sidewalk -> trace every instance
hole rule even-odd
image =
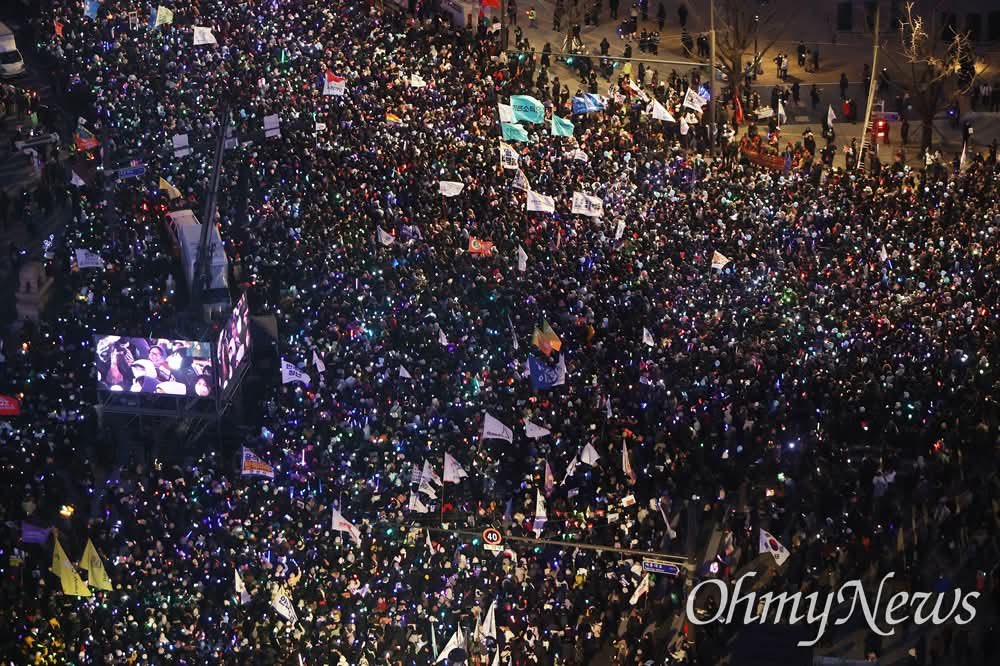
[[[840,75],[845,73],[849,83],[848,94],[858,100],[863,111],[868,92],[862,82],[863,66],[872,61],[872,36],[870,32],[838,32],[833,30],[835,5],[815,7],[794,0],[772,0],[760,9],[762,17],[775,10],[780,18],[770,25],[762,25],[759,46],[764,49],[777,29],[781,34],[772,47],[763,51],[761,58],[763,72],[753,85],[766,105],[774,85],[789,87],[797,80],[801,87],[802,106],[788,109],[790,124],[782,129],[790,136],[800,137],[805,127],[811,127],[817,135],[828,105],[832,104],[840,118]],[[581,26],[581,36],[586,52],[599,55],[601,41],[606,38],[610,45],[610,55],[621,57],[626,44],[632,43],[632,57],[704,63],[706,73],[708,60],[687,55],[680,44],[681,30],[677,13],[679,2],[664,2],[666,18],[657,55],[639,52],[637,41],[629,42],[618,35],[617,28],[629,15],[631,4],[622,0],[619,5],[619,19],[612,21],[607,3],[603,3],[598,26]],[[552,30],[553,0],[520,1],[517,22],[534,51],[540,52],[546,43],[552,44],[553,65],[562,81],[570,85],[577,80],[575,73],[557,60],[569,25],[565,11],[560,33]],[[995,137],[1000,137],[1000,114],[973,114],[965,111],[963,118],[973,118],[975,127],[974,146],[984,151]],[[941,103],[941,117],[935,124],[934,147],[947,156],[961,151],[961,132],[951,126],[943,116],[947,104]],[[708,1],[685,2],[689,10],[687,28],[693,40],[708,30]],[[796,50],[800,37],[807,49],[821,52],[818,72],[808,72],[798,66]],[[841,122],[837,129],[839,147],[860,136],[861,126]],[[788,81],[779,80],[773,58],[781,51],[790,58]],[[650,1],[649,19],[639,22],[638,31],[658,32],[656,16],[658,2]],[[684,76],[691,70],[687,66],[644,63],[659,72],[661,81],[673,70]],[[915,157],[919,149],[919,121],[910,117],[911,133],[908,153]],[[820,103],[815,113],[811,108],[808,92],[813,84],[820,89]],[[899,40],[894,32],[883,32],[879,40],[891,49]],[[887,66],[892,71],[896,61],[882,48],[878,67]],[[531,6],[538,11],[537,27],[531,29],[526,13]],[[899,133],[898,123],[892,123],[890,135],[898,149]],[[886,111],[891,109],[895,93],[893,87],[887,97]],[[744,56],[744,62],[749,62],[753,56],[752,44]],[[489,16],[499,16],[499,10],[487,10]],[[515,48],[512,24],[510,48]],[[717,31],[724,26],[717,14]],[[989,71],[1000,72],[1000,64]],[[564,6],[569,7],[572,0],[565,0]]]

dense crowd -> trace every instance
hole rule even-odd
[[[24,329],[3,348],[2,385],[22,397],[25,414],[0,432],[4,482],[3,649],[14,663],[427,664],[461,627],[471,658],[502,663],[718,663],[724,628],[674,633],[685,598],[684,577],[655,576],[644,599],[633,596],[643,577],[639,558],[608,551],[516,543],[492,554],[469,534],[500,525],[511,534],[697,557],[713,526],[726,532],[714,565],[693,575],[734,576],[756,556],[758,527],[778,536],[793,554],[767,585],[798,591],[895,570],[915,589],[959,584],[995,590],[998,265],[1000,174],[994,155],[972,159],[964,172],[938,163],[916,172],[902,163],[846,174],[805,158],[774,171],[749,164],[731,144],[725,159],[704,159],[707,133],[682,100],[695,79],[665,72],[610,84],[605,109],[573,114],[574,96],[545,56],[506,59],[487,23],[458,33],[434,17],[421,22],[368,3],[293,0],[176,2],[172,22],[148,28],[146,4],[107,0],[91,20],[77,2],[49,0],[40,25],[64,94],[89,108],[83,119],[110,151],[143,158],[147,176],[121,184],[107,201],[100,172],[70,192],[74,219],[50,254],[64,296],[60,315]],[[167,337],[183,288],[161,225],[167,208],[202,210],[218,123],[228,112],[243,145],[226,153],[218,213],[235,284],[247,291],[252,313],[277,316],[279,355],[309,375],[308,385],[266,377],[246,397],[244,446],[275,468],[274,479],[242,476],[235,451],[207,452],[189,466],[162,455],[106,474],[109,431],[94,412],[93,334]],[[86,599],[64,595],[48,570],[53,544],[18,544],[23,522],[51,527],[74,562],[90,538],[104,558],[115,589]],[[572,138],[550,136],[549,123],[525,126],[530,141],[514,143],[519,169],[501,167],[498,106],[514,94],[531,94],[575,125]],[[563,385],[534,389],[528,359],[566,375]],[[600,218],[569,213],[574,191],[602,199]],[[991,654],[992,629],[954,642],[971,655]],[[555,213],[527,212],[524,179],[531,190],[555,198]],[[71,261],[77,248],[99,253],[106,268],[82,270]],[[488,414],[512,430],[511,440],[481,437]],[[211,27],[218,45],[192,47],[192,25]],[[468,474],[456,482],[440,482],[446,453]],[[534,332],[547,326],[559,337],[556,350],[533,345]],[[327,71],[346,80],[344,96],[322,94]],[[170,138],[187,132],[194,153],[175,158]],[[271,606],[279,593],[294,600],[297,622]],[[263,118],[279,116],[280,137],[263,137]],[[483,637],[486,612],[495,600],[496,636]],[[680,123],[653,118],[652,97]],[[457,196],[442,196],[440,180],[464,184]],[[356,535],[333,529],[338,514],[358,528]],[[156,187],[160,177],[182,192],[180,201]],[[234,571],[249,588],[247,604],[235,590]],[[468,252],[478,240],[493,243],[493,253]]]

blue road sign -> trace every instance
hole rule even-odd
[[[649,559],[644,559],[642,564],[644,572],[662,574],[672,576],[677,576],[680,572],[680,568],[678,565],[662,561]]]
[[[144,166],[136,166],[117,170],[118,179],[124,179],[144,176],[146,171]]]

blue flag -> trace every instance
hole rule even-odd
[[[513,95],[510,99],[510,103],[515,121],[521,121],[540,124],[544,123],[545,109],[544,105],[538,100],[533,97],[526,95]]]
[[[570,121],[553,114],[551,122],[551,134],[555,136],[573,137],[574,133],[574,124]]]
[[[85,4],[85,15],[92,20],[96,18],[99,8],[99,4],[98,0],[88,0]]]
[[[42,544],[46,543],[52,528],[41,528],[26,522],[22,520],[21,527],[21,541],[25,543]]]
[[[587,93],[573,97],[572,104],[572,112],[575,114],[582,114],[600,111],[605,109],[607,105],[606,99],[600,95]]]
[[[564,356],[560,355],[559,364],[554,368],[530,355],[528,361],[532,385],[535,390],[543,390],[548,389],[565,384],[566,370]]]
[[[504,139],[508,141],[515,141],[530,142],[530,139],[525,129],[520,124],[512,123],[501,123],[502,134]]]

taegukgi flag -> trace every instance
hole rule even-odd
[[[769,552],[774,558],[777,565],[780,566],[789,558],[790,553],[775,537],[765,530],[760,529],[759,544],[759,553]]]

